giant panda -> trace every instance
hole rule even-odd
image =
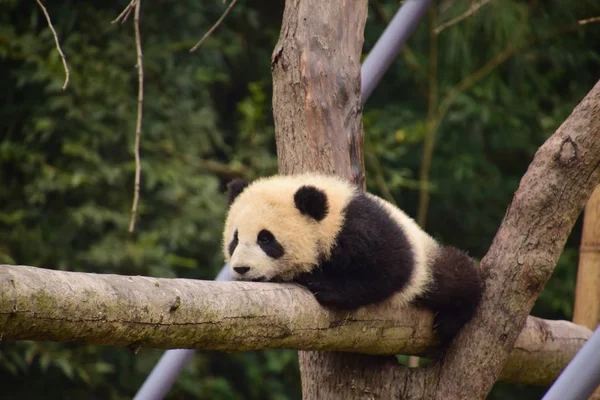
[[[473,315],[482,295],[482,283],[477,267],[467,255],[455,248],[439,244],[419,227],[416,222],[394,205],[335,176],[313,173],[294,175],[276,175],[259,179],[249,183],[238,178],[227,185],[228,210],[223,232],[223,252],[234,280],[270,282],[292,282],[305,286],[322,306],[346,310],[351,310],[367,305],[379,303],[393,295],[405,303],[430,309],[434,314],[434,328],[443,343],[448,343]]]

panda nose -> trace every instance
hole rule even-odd
[[[234,267],[233,269],[238,273],[243,275],[244,274],[250,270],[250,267],[244,266],[240,266],[242,267]]]

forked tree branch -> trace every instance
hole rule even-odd
[[[228,7],[226,9],[221,16],[213,25],[203,36],[189,51],[190,53],[195,51],[199,47],[203,44],[203,43],[220,25],[225,18],[233,8],[238,0],[232,0]]]
[[[131,0],[131,1],[125,8],[111,23],[114,24],[118,22],[123,23],[125,22],[131,13],[131,12],[134,8],[136,4],[136,0]]]
[[[600,80],[577,106],[569,117],[549,139],[540,147],[522,180],[488,252],[480,263],[486,284],[486,290],[477,314],[458,335],[444,361],[424,375],[422,382],[436,382],[425,391],[427,398],[462,399],[484,399],[497,378],[534,303],[550,276],[563,249],[564,244],[576,220],[595,187],[600,183]]]
[[[377,307],[367,307],[354,312],[329,311],[319,305],[309,292],[295,285],[287,284],[203,281],[184,279],[169,279],[58,271],[24,266],[4,266],[0,267],[0,339],[5,340],[44,340],[130,347],[136,351],[143,347],[164,348],[194,348],[235,352],[274,348],[347,351],[375,354],[409,354],[426,355],[435,353],[435,340],[432,334],[432,318],[430,312],[398,306],[393,300]],[[548,321],[530,317],[503,372],[503,377],[508,381],[546,385],[556,377],[592,333],[589,329],[564,321]]]

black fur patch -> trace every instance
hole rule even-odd
[[[284,254],[284,250],[283,246],[279,243],[273,234],[270,231],[262,229],[257,236],[257,242],[263,251],[270,257],[276,259],[281,258]]]
[[[471,258],[465,253],[455,248],[448,246],[443,246],[432,262],[433,281],[427,293],[417,299],[416,304],[431,309],[434,313],[434,327],[443,344],[448,343],[465,324],[471,319],[475,312],[482,296],[483,286],[479,271]]]
[[[228,206],[230,206],[238,195],[248,186],[248,182],[242,179],[237,178],[231,181],[227,185],[227,196]]]
[[[237,228],[234,233],[234,236],[228,247],[229,255],[231,256],[233,253],[238,244],[238,233]]]
[[[313,218],[318,221],[320,221],[327,215],[329,207],[327,197],[325,193],[313,186],[302,186],[297,191],[294,196],[295,205],[300,212]]]
[[[295,281],[307,287],[322,305],[346,309],[352,309],[382,301],[397,291],[402,289],[409,283],[413,270],[414,256],[410,245],[403,231],[380,204],[361,193],[351,200],[345,211],[345,222],[339,234],[330,259],[322,262],[310,273],[305,273],[297,277]]]

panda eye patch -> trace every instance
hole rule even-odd
[[[284,248],[270,231],[262,229],[257,236],[257,242],[260,247],[265,253],[268,256],[274,259],[278,259],[284,255]]]
[[[257,242],[260,244],[267,244],[273,241],[274,240],[274,236],[273,235],[270,231],[262,229],[259,233],[257,237]]]
[[[230,256],[232,255],[234,251],[238,244],[238,233],[237,228],[234,233],[234,235],[233,239],[230,243],[228,247],[228,249]]]

